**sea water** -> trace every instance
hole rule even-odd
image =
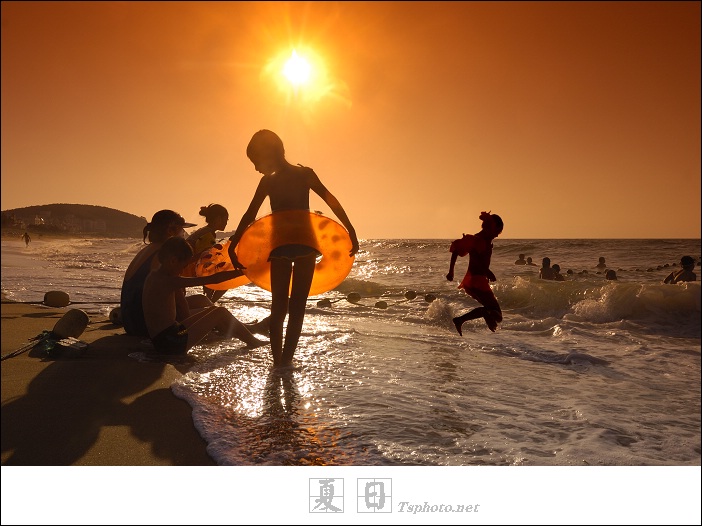
[[[700,240],[518,240],[497,238],[491,267],[498,279],[492,286],[505,318],[495,334],[488,330],[483,320],[467,321],[459,337],[451,319],[478,304],[456,288],[467,266],[467,258],[458,258],[454,282],[447,281],[450,240],[363,240],[350,275],[337,289],[310,299],[293,369],[273,371],[269,345],[248,351],[240,341],[210,338],[190,351],[185,372],[171,390],[192,406],[195,425],[207,443],[208,453],[221,465],[470,466],[484,465],[571,466],[599,465],[634,466],[700,466],[700,266],[695,268],[699,281],[669,285],[661,283],[685,255],[700,258]],[[67,291],[75,307],[106,316],[118,303],[122,278],[129,262],[143,245],[140,239],[33,240],[27,247],[19,240],[2,240],[2,291],[11,300],[41,302],[47,290]],[[241,322],[252,322],[268,315],[271,294],[250,284],[226,292],[222,302]],[[560,265],[566,282],[538,280],[538,266],[514,265],[519,254],[530,255],[539,266],[543,256]],[[619,279],[609,280],[595,267],[601,255]],[[148,352],[133,352],[134,360],[150,360]]]

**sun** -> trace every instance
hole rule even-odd
[[[272,87],[281,95],[286,104],[309,109],[326,99],[341,101],[348,106],[350,104],[345,83],[335,78],[333,70],[328,63],[328,59],[312,48],[303,45],[288,48],[281,51],[264,64],[261,74],[261,80]]]
[[[311,65],[304,57],[300,57],[295,50],[293,50],[290,58],[286,61],[282,72],[283,74],[293,86],[300,86],[308,83],[310,79],[312,69]]]

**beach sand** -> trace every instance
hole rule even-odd
[[[102,315],[91,316],[89,326],[78,339],[90,345],[79,357],[47,358],[39,347],[2,361],[2,465],[65,466],[75,465],[116,466],[172,465],[185,466],[207,466],[216,465],[206,451],[206,444],[194,427],[191,408],[186,402],[175,397],[170,388],[173,381],[185,372],[184,367],[158,362],[140,362],[127,355],[144,350],[140,345],[141,338],[130,337]],[[2,355],[18,349],[45,330],[50,331],[67,310],[74,307],[51,308],[40,305],[8,302],[3,296],[2,307]]]

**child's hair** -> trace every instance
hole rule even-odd
[[[279,136],[270,130],[262,129],[255,133],[252,137],[247,147],[246,153],[248,158],[251,160],[257,154],[271,155],[278,159],[284,159],[285,153],[283,143]]]
[[[200,207],[199,215],[203,216],[208,224],[212,222],[216,218],[225,215],[228,217],[228,210],[223,206],[219,204],[209,204],[211,205]]]
[[[170,257],[174,256],[181,262],[187,262],[193,257],[193,251],[191,246],[184,238],[177,236],[167,239],[159,249],[158,252],[158,258],[161,263],[165,262]]]
[[[494,222],[498,234],[502,232],[504,227],[504,225],[503,221],[499,215],[495,214],[491,214],[491,216]]]

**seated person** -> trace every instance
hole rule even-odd
[[[153,219],[143,228],[144,244],[148,235],[148,244],[138,252],[130,263],[125,273],[121,289],[120,304],[120,313],[125,332],[129,335],[147,337],[148,333],[144,319],[142,303],[142,293],[145,280],[150,271],[158,267],[159,263],[156,254],[163,243],[171,237],[184,235],[184,228],[195,225],[185,222],[184,218],[174,211],[170,210],[161,210],[154,214]],[[211,301],[203,295],[192,295],[187,298],[189,308],[186,312],[179,313],[179,317],[183,318],[189,315],[189,309],[203,308],[213,305]]]
[[[527,263],[527,261],[523,258],[525,258],[525,254],[519,254],[519,259],[516,260],[514,264],[519,265],[526,265]]]
[[[554,272],[551,266],[550,262],[550,258],[546,257],[542,261],[542,266],[539,271],[539,279],[552,280],[554,279]]]
[[[235,337],[246,343],[248,348],[254,349],[267,343],[258,339],[224,307],[212,306],[202,309],[178,322],[177,313],[185,301],[185,288],[221,282],[243,275],[241,270],[225,271],[208,276],[196,277],[184,277],[180,275],[193,256],[192,248],[183,237],[171,237],[162,244],[157,253],[160,266],[150,272],[145,281],[143,291],[143,311],[148,333],[154,345],[155,351],[160,354],[184,354],[215,328],[227,338]]]
[[[680,261],[682,269],[677,271],[674,271],[665,278],[664,283],[675,284],[679,282],[690,281],[696,281],[696,275],[693,271],[695,267],[695,260],[690,256],[683,256]]]

